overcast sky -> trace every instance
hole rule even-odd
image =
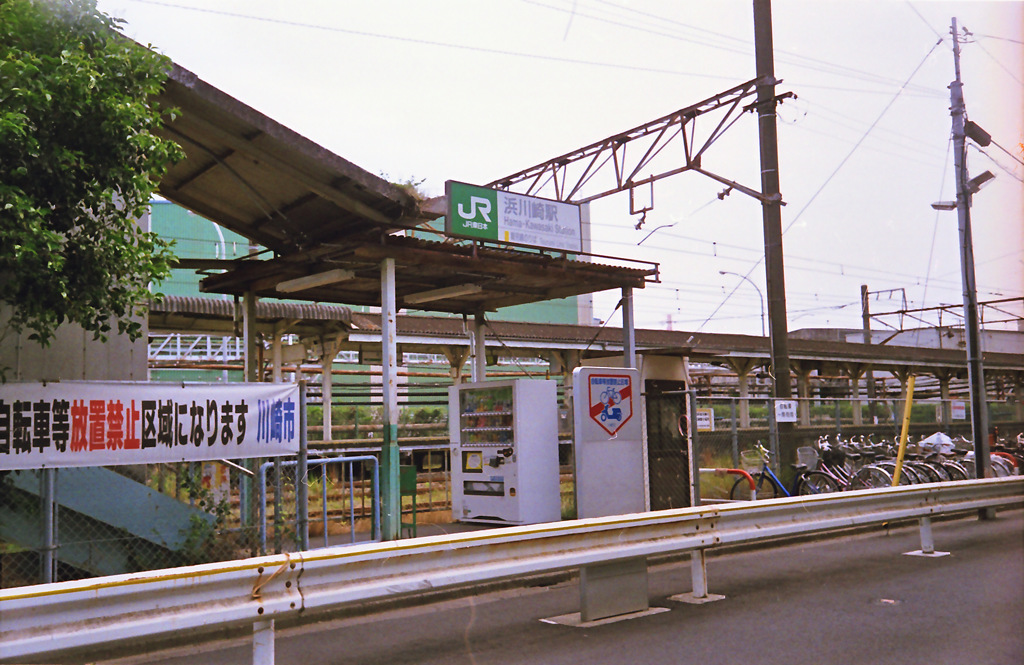
[[[395,181],[413,179],[430,195],[441,195],[447,178],[481,185],[650,121],[754,78],[752,3],[748,0],[685,1],[527,0],[316,1],[222,0],[99,0],[101,10],[126,19],[125,34],[156,48],[209,83],[356,164]],[[880,293],[870,306],[877,313],[912,307],[962,303],[956,212],[933,211],[931,202],[954,199],[948,88],[954,76],[950,22],[954,16],[971,34],[962,45],[962,76],[968,115],[994,137],[989,148],[968,150],[970,174],[990,170],[998,177],[974,197],[975,256],[981,302],[1024,296],[1024,56],[1024,2],[852,2],[775,0],[773,7],[776,76],[783,80],[777,91],[795,93],[778,110],[788,328],[861,327],[860,284]],[[747,276],[765,293],[760,203],[738,192],[719,200],[722,185],[699,174],[685,173],[656,183],[652,210],[639,230],[626,193],[592,203],[595,253],[661,262],[662,281],[635,294],[638,327],[761,334],[761,308],[755,286],[728,272]],[[723,177],[760,189],[756,118],[748,112],[707,151],[703,166]],[[598,294],[594,317],[620,321],[613,312],[619,293]],[[1008,318],[1007,313],[985,308],[985,321]],[[1020,317],[1024,309],[1016,303],[999,306]],[[661,164],[682,165],[673,152]],[[943,325],[960,321],[944,313]]]

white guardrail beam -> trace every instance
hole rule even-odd
[[[318,615],[367,602],[483,584],[530,575],[577,569],[583,566],[697,550],[911,518],[927,518],[948,512],[1024,504],[1024,477],[1010,477],[728,504],[534,525],[317,550],[181,568],[0,590],[0,661],[13,662],[74,653],[97,653],[108,648],[144,649],[149,644],[177,639],[194,643],[225,629]]]

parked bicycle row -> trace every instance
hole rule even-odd
[[[741,466],[752,478],[741,477],[733,485],[729,496],[734,500],[768,499],[780,496],[806,495],[894,486],[896,477],[901,485],[955,481],[973,479],[977,476],[972,442],[961,437],[952,438],[940,432],[913,442],[908,442],[899,471],[897,467],[898,441],[873,441],[869,436],[845,440],[839,436],[823,436],[812,446],[798,448],[793,481],[788,488],[772,470],[767,449],[759,442],[754,449],[740,452]],[[1018,474],[1024,463],[1024,435],[1018,435],[1015,439],[995,441],[990,458],[993,475],[1000,477]]]

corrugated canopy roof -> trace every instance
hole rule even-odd
[[[635,262],[629,267],[574,260],[556,252],[543,253],[450,242],[428,242],[404,234],[438,215],[425,212],[410,191],[372,175],[206,83],[191,72],[175,65],[159,102],[179,111],[161,132],[181,145],[187,157],[168,171],[160,186],[161,195],[272,250],[271,260],[214,261],[181,259],[179,267],[225,271],[208,275],[200,285],[204,292],[238,295],[251,291],[261,296],[356,305],[381,305],[380,264],[386,258],[396,259],[397,306],[424,310],[469,313],[622,287],[641,288],[658,277],[657,263]]]
[[[187,157],[169,170],[159,186],[161,195],[279,253],[287,253],[362,235],[382,227],[413,226],[422,221],[415,198],[407,190],[385,181],[320,146],[199,79],[195,74],[174,64],[164,91],[157,99],[162,105],[179,110],[159,133],[181,145]]]

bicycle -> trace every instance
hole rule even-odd
[[[780,496],[808,495],[836,491],[838,487],[833,480],[822,473],[808,469],[806,465],[800,463],[793,465],[797,471],[792,490],[786,488],[784,483],[774,474],[769,465],[769,452],[759,441],[754,450],[740,451],[741,464],[754,480],[753,497],[749,481],[743,477],[738,478],[731,489],[729,497],[733,500],[770,499]]]

